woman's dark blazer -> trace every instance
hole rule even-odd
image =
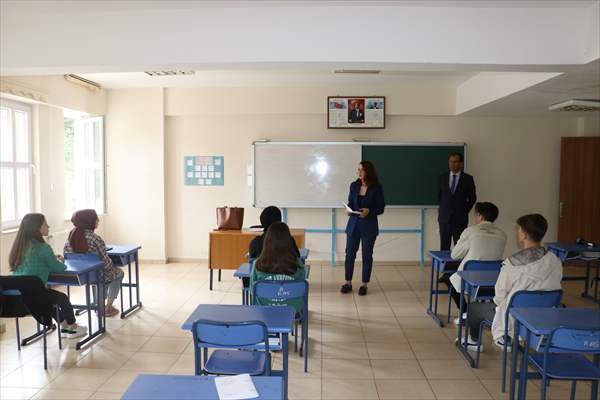
[[[370,237],[377,236],[379,232],[377,216],[383,214],[385,206],[383,187],[380,185],[375,185],[369,186],[363,200],[362,207],[359,207],[359,195],[361,185],[359,181],[353,181],[350,186],[348,198],[348,206],[357,212],[361,208],[368,208],[370,211],[367,217],[361,218],[357,215],[351,214],[348,221],[346,229],[346,234],[351,234],[358,225],[362,236]]]

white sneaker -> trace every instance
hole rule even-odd
[[[504,348],[504,338],[502,338],[495,341],[494,340],[494,344],[498,347],[503,350]],[[508,344],[507,347],[507,352],[511,352],[512,350],[512,348],[510,344]]]
[[[458,325],[457,326],[460,324],[460,320],[458,317],[454,319],[454,325]],[[463,315],[462,319],[465,320],[466,320],[467,316],[467,313],[463,313]]]
[[[87,327],[79,325],[78,324],[75,328],[68,326],[61,329],[61,337],[63,338],[72,339],[87,335]]]
[[[467,345],[466,346],[466,349],[469,351],[476,352],[477,350],[477,340],[473,339],[469,334],[468,340],[467,338],[466,344],[463,338],[463,346]],[[485,351],[484,350],[484,346],[485,345],[481,344],[480,349],[481,352]]]

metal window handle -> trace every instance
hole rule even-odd
[[[564,213],[563,212],[564,208],[564,204],[563,202],[559,202],[559,218],[563,218]]]

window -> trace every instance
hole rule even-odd
[[[94,209],[100,214],[105,213],[105,168],[104,145],[103,117],[91,117],[69,110],[65,110],[64,126],[65,160],[66,211],[68,219],[75,210],[90,208]]]
[[[13,228],[18,226],[22,217],[33,210],[32,175],[31,122],[31,107],[26,104],[4,100],[0,100],[0,204],[1,224],[2,230]]]

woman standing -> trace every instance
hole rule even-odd
[[[354,264],[359,245],[362,241],[362,285],[359,290],[359,296],[367,295],[367,285],[370,279],[373,261],[373,250],[376,238],[379,232],[377,216],[383,213],[385,206],[383,189],[379,182],[374,165],[369,161],[362,160],[358,168],[358,179],[350,184],[348,199],[348,205],[353,211],[360,211],[360,215],[347,212],[349,218],[346,229],[347,239],[345,265],[345,276],[346,282],[341,288],[341,293],[348,293],[352,291],[352,280],[354,269]]]

